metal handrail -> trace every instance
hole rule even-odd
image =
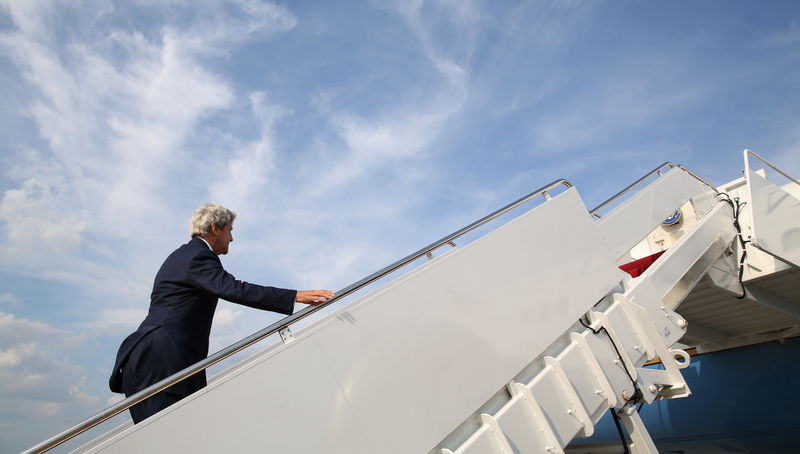
[[[684,166],[682,165],[678,165],[677,167],[684,171],[699,181],[708,186],[715,191],[717,191],[717,187],[712,184],[706,180],[696,174]]]
[[[670,162],[665,162],[648,173],[635,182],[633,183],[616,194],[590,211],[591,216],[597,218],[602,217],[597,212],[609,205],[630,191],[655,174],[661,175],[662,168],[669,166],[670,168],[674,168],[676,166]]]
[[[749,154],[755,157],[788,179],[799,185],[800,185],[800,182],[784,172],[760,156],[748,149],[745,149],[743,152],[744,156],[746,171],[749,171],[750,167],[749,166],[749,160],[747,155]],[[749,175],[745,175],[748,177],[749,179]]]
[[[677,167],[702,183],[708,186],[716,192],[717,188],[709,182],[682,165],[675,165],[670,162],[665,162],[630,185],[609,199],[602,203],[592,210],[590,211],[590,215],[595,218],[602,218],[597,212],[604,208],[618,199],[655,174],[661,176],[661,172],[664,167],[668,167],[673,168]]]
[[[446,244],[454,245],[453,240],[471,231],[540,195],[549,200],[550,196],[549,191],[561,185],[571,188],[572,184],[564,179],[559,179],[519,199],[457,231],[352,284],[337,292],[335,297],[317,306],[310,306],[275,323],[223,349],[201,361],[178,372],[111,406],[76,425],[27,450],[23,454],[44,452],[82,433],[155,394],[193,375],[278,332],[391,273]]]

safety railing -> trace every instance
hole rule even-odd
[[[590,211],[591,216],[597,218],[602,217],[597,213],[601,210],[614,202],[647,180],[654,175],[662,176],[662,172],[665,167],[673,168],[676,166],[670,162],[665,162],[648,173],[613,196]]]
[[[661,176],[665,167],[669,167],[671,169],[677,167],[702,183],[708,186],[716,192],[716,187],[681,164],[677,166],[670,162],[665,162],[646,174],[636,181],[613,196],[590,211],[591,216],[595,218],[601,218],[600,211],[611,204],[649,179],[654,175]]]
[[[771,168],[782,175],[796,184],[800,185],[800,182],[784,172],[760,156],[748,149],[745,149],[743,152],[745,163],[745,175],[749,178],[750,167],[748,155],[751,155],[770,167]]]
[[[706,180],[696,174],[684,166],[682,165],[678,165],[677,167],[696,179],[702,183],[708,186],[715,191],[717,191],[717,188],[712,184]]]
[[[742,250],[742,261],[746,257],[747,251],[744,245],[749,244],[792,266],[800,266],[800,244],[797,240],[797,220],[800,215],[797,202],[797,188],[791,191],[792,184],[778,184],[773,181],[769,182],[766,173],[762,176],[755,173],[751,167],[749,156],[756,158],[797,186],[800,182],[760,156],[748,149],[744,150],[746,188],[748,201],[747,208],[750,218],[749,241],[745,241],[740,232],[740,242]]]
[[[407,265],[423,256],[432,257],[431,253],[443,245],[455,246],[454,240],[529,201],[541,195],[547,200],[551,199],[550,191],[560,186],[572,187],[571,183],[564,179],[559,179],[511,203],[459,230],[352,284],[337,292],[335,297],[317,306],[310,306],[275,323],[223,349],[201,361],[176,373],[125,399],[27,450],[23,454],[45,452],[76,436],[81,434],[159,392],[221,361],[307,317]]]

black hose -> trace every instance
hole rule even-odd
[[[624,449],[624,454],[630,454],[630,453],[627,441],[622,431],[620,422],[619,417],[612,407],[609,410],[611,413],[618,431],[619,436]]]
[[[724,193],[719,193],[715,196],[725,196],[722,200],[730,205],[734,219],[733,224],[737,232],[737,236],[742,252],[739,262],[738,277],[738,281],[741,287],[742,291],[741,295],[736,296],[737,299],[744,299],[747,293],[743,283],[744,264],[747,254],[746,245],[752,241],[744,239],[742,235],[741,226],[739,222],[739,216],[741,212],[741,208],[747,203],[740,203],[738,199],[732,200],[728,194]]]

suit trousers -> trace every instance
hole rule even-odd
[[[128,397],[152,385],[192,364],[176,364],[176,346],[165,329],[157,328],[143,337],[132,350],[122,369],[122,392]],[[206,385],[205,370],[164,390],[133,406],[129,410],[134,423],[138,423],[177,402]]]

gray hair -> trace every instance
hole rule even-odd
[[[190,223],[190,233],[192,238],[205,236],[211,232],[211,225],[213,224],[222,229],[226,228],[236,217],[236,213],[220,205],[210,203],[206,203],[195,210]]]

